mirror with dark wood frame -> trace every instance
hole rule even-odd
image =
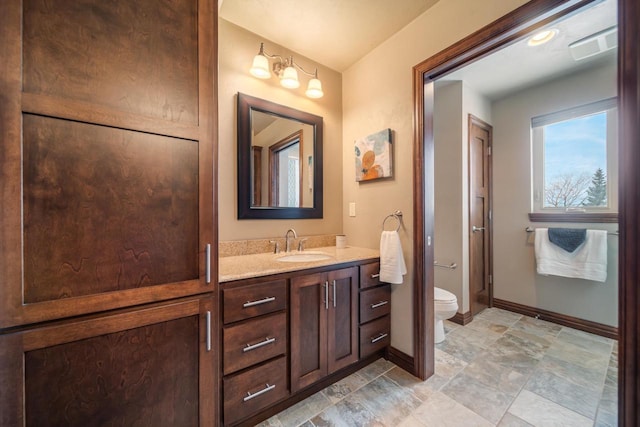
[[[238,93],[237,99],[238,171],[238,219],[291,219],[322,218],[323,214],[323,163],[322,152],[323,118],[312,114],[244,94]]]

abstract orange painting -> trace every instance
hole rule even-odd
[[[355,141],[355,155],[356,181],[367,181],[382,178],[387,178],[392,176],[392,152],[391,129],[386,129]]]

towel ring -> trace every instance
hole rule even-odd
[[[398,224],[397,225],[396,232],[400,230],[402,223],[402,212],[398,210],[398,211],[395,212],[386,216],[382,224],[382,230],[385,231],[385,225],[388,219],[392,218],[396,220]]]

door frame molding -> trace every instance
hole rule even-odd
[[[487,289],[487,307],[493,307],[493,284],[491,279],[493,274],[493,236],[492,217],[493,195],[493,169],[492,165],[493,161],[492,151],[493,139],[493,126],[469,112],[467,122],[468,135],[467,133],[468,157],[468,210],[467,214],[470,223],[471,211],[471,138],[471,128],[473,124],[487,131],[489,138],[488,147],[490,151],[487,161],[488,186],[487,195],[488,209],[489,213],[485,232],[487,233],[487,249],[486,253],[488,258],[486,277],[485,277]],[[469,308],[473,318],[475,297],[470,294],[469,298],[470,306]],[[471,268],[471,235],[468,233],[469,245],[469,265]],[[471,269],[469,268],[469,288],[471,292]]]
[[[413,243],[414,257],[414,374],[424,380],[434,373],[433,315],[433,245],[426,246],[428,236],[433,236],[434,200],[434,159],[433,112],[434,79],[518,40],[533,31],[592,2],[594,0],[532,0],[442,51],[413,67],[414,135],[414,172],[413,205],[415,238]],[[640,118],[640,49],[634,38],[640,30],[640,7],[636,0],[618,0],[618,34],[619,40],[618,75],[620,163],[619,168],[620,185],[619,192],[619,342],[620,374],[618,380],[619,408],[619,425],[636,426],[640,421],[640,360],[636,357],[640,352],[640,341],[637,336],[640,331],[640,290],[636,288],[640,278],[640,215],[640,175]]]

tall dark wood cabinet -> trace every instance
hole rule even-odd
[[[213,425],[217,417],[217,282],[216,177],[217,135],[217,2],[210,0],[67,1],[6,0],[0,15],[0,346],[0,425],[177,425]]]

